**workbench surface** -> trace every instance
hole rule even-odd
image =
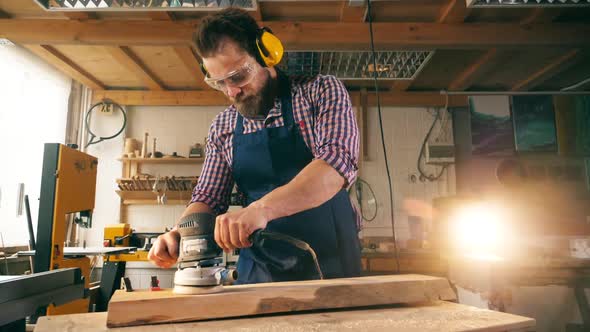
[[[311,313],[264,316],[185,323],[152,325],[107,329],[106,324],[107,313],[96,313],[43,317],[38,322],[34,332],[73,331],[104,332],[145,332],[224,331],[281,331],[285,332],[308,331],[327,331],[360,330],[402,332],[422,331],[426,332],[459,331],[497,332],[504,331],[526,331],[533,330],[535,325],[534,319],[515,315],[492,311],[444,301],[436,301],[422,304],[387,306],[369,309],[325,311]]]

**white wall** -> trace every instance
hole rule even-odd
[[[123,155],[125,138],[135,138],[142,142],[144,133],[148,132],[150,137],[148,147],[148,153],[152,146],[152,138],[157,137],[157,150],[167,154],[174,152],[188,157],[189,147],[199,142],[203,144],[211,123],[216,114],[222,111],[225,107],[127,107],[128,122],[124,134],[112,140],[89,146],[87,153],[96,156],[99,160],[96,200],[92,229],[83,234],[88,246],[102,246],[104,226],[121,222],[119,196],[114,192],[117,190],[116,179],[122,177],[122,164],[118,159]],[[179,218],[185,207],[184,205],[134,205],[127,207],[128,222],[137,232],[163,232],[166,227],[172,227]],[[152,269],[151,263],[139,262],[128,262],[127,267],[127,275],[131,278],[133,286],[140,289],[149,284],[149,276],[157,275],[163,287],[171,287],[171,277],[173,270]],[[141,172],[154,175],[199,176],[201,171],[201,166],[185,165],[142,165]],[[97,130],[119,126],[119,120],[107,117],[96,120],[103,123]]]
[[[454,194],[454,170],[452,166],[438,181],[410,182],[410,176],[415,174],[418,178],[417,161],[421,145],[434,119],[434,109],[383,107],[382,112],[384,135],[392,180],[394,203],[394,216],[396,231],[396,236],[400,247],[404,247],[409,236],[408,215],[403,209],[403,201],[407,199],[419,199],[431,204],[432,198]],[[360,177],[369,183],[375,192],[378,204],[377,218],[371,222],[365,222],[361,236],[366,237],[383,237],[392,235],[387,177],[379,129],[377,108],[369,108],[367,115],[368,160],[361,163]],[[425,170],[430,174],[438,172],[438,167],[425,166]],[[438,125],[433,132],[438,135]]]
[[[18,183],[25,183],[25,193],[29,195],[30,205],[34,231],[37,229],[38,201],[40,190],[44,143],[64,143],[66,130],[66,121],[71,83],[70,79],[25,50],[17,46],[0,46],[0,207],[0,229],[6,246],[26,245],[29,239],[25,212],[21,217],[16,215],[17,189]]]

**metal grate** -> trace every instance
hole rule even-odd
[[[60,11],[74,10],[79,11],[87,10],[126,11],[165,10],[169,11],[192,10],[215,10],[232,6],[252,10],[256,9],[255,0],[35,0],[40,6],[47,10]]]
[[[505,7],[503,8],[512,7],[586,7],[590,6],[590,0],[466,0],[467,7]]]
[[[278,66],[282,70],[294,75],[312,76],[317,74],[332,75],[344,80],[355,80],[372,79],[375,71],[371,51],[315,51],[313,52],[287,52]],[[382,79],[411,80],[415,78],[430,59],[435,51],[377,51],[376,56],[376,66],[377,78]]]

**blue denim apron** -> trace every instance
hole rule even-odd
[[[233,176],[239,189],[246,197],[247,205],[258,200],[276,188],[286,184],[313,160],[313,156],[302,137],[297,125],[294,124],[290,86],[288,78],[279,72],[278,76],[282,115],[284,120],[284,126],[276,128],[266,128],[247,134],[243,134],[243,117],[238,113],[233,140]],[[361,266],[360,251],[354,212],[346,190],[342,189],[332,198],[320,206],[289,216],[270,221],[265,230],[285,234],[307,242],[316,252],[320,266],[325,278],[355,277],[360,275]],[[296,265],[287,270],[279,270],[259,255],[255,247],[241,249],[237,266],[238,276],[237,284],[316,279],[319,277],[310,255],[286,243],[269,241],[265,243],[264,249],[275,257],[287,261],[295,259]]]

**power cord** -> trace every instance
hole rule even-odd
[[[361,214],[362,219],[368,222],[372,222],[376,218],[378,211],[378,206],[375,202],[375,211],[371,217],[367,218],[364,214],[362,203],[362,184],[366,185],[371,194],[372,199],[376,201],[376,196],[372,188],[369,183],[359,177],[356,181],[354,185],[357,203]]]
[[[393,213],[394,204],[392,182],[389,166],[387,151],[385,143],[383,127],[382,116],[378,83],[378,75],[374,42],[371,6],[371,0],[367,0],[367,14],[369,23],[370,41],[371,50],[373,66],[373,78],[375,91],[377,102],[378,115],[381,139],[388,182],[390,205],[390,215],[392,230],[392,235],[396,265],[396,272],[400,273],[400,268],[397,243],[395,229],[394,211]]]
[[[436,124],[440,119],[441,115],[441,111],[437,108],[435,115],[435,117],[422,143],[419,154],[417,162],[417,169],[421,176],[426,179],[430,181],[436,181],[441,178],[443,174],[447,167],[446,165],[442,166],[439,171],[437,175],[427,174],[422,167],[422,162],[424,155],[424,151],[430,137]],[[447,93],[446,96],[445,107],[443,112],[447,112],[449,103],[449,97]],[[441,127],[439,134],[439,139],[441,135],[441,131],[446,130],[442,126],[446,126],[446,123],[441,122]]]
[[[306,242],[290,236],[280,233],[262,230],[258,230],[250,235],[249,239],[254,246],[258,247],[259,252],[264,255],[265,260],[269,262],[269,264],[276,267],[280,270],[284,270],[286,265],[285,262],[273,256],[273,255],[263,248],[263,244],[265,239],[280,241],[287,243],[301,250],[308,252],[311,256],[315,265],[319,278],[324,279],[316,254],[312,247]]]

